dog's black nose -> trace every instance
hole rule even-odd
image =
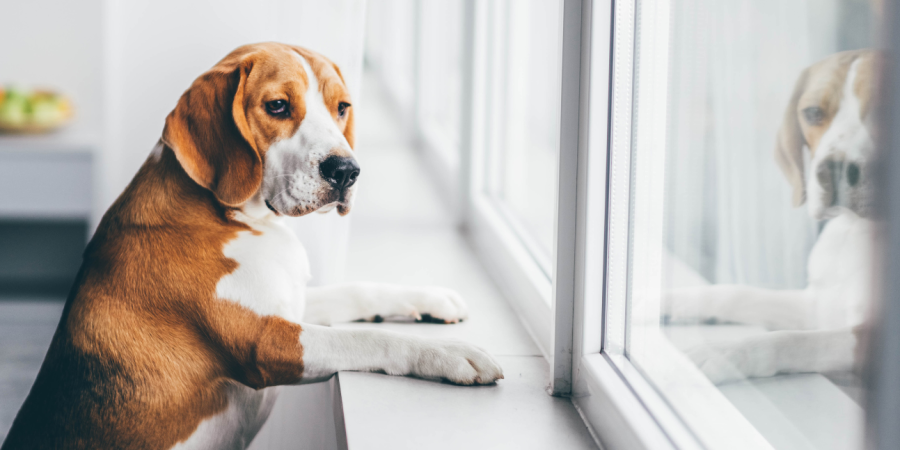
[[[320,163],[320,170],[322,175],[328,183],[338,190],[352,186],[356,181],[360,172],[359,164],[352,158],[331,155]]]

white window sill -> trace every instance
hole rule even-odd
[[[719,390],[774,448],[813,448],[827,450],[837,450],[855,447],[863,438],[863,411],[847,392],[824,375],[809,373],[753,379],[718,386]],[[767,332],[762,328],[742,325],[663,326],[663,331],[676,347],[685,349],[701,343],[732,341]]]
[[[417,153],[402,136],[402,128],[375,87],[369,85],[367,101],[360,105],[358,158],[365,174],[354,206],[345,281],[370,281],[418,285],[439,285],[459,290],[469,306],[469,319],[460,324],[448,325],[386,322],[340,324],[336,327],[385,329],[430,338],[454,338],[480,346],[496,357],[504,370],[505,379],[492,386],[471,387],[371,373],[343,372],[336,377],[334,415],[339,449],[345,434],[347,447],[354,450],[383,448],[398,449],[426,449],[553,448],[592,449],[597,447],[570,399],[551,397],[546,390],[549,380],[549,364],[509,304],[503,299],[468,242],[453,225],[452,217]]]
[[[349,449],[410,449],[565,448],[580,449],[597,448],[589,432],[569,399],[551,397],[546,390],[550,378],[548,362],[513,310],[492,282],[466,239],[460,234],[413,149],[401,139],[373,139],[374,133],[393,129],[388,122],[378,130],[360,129],[360,143],[373,142],[370,148],[361,143],[358,155],[366,177],[354,207],[345,280],[445,286],[458,290],[469,305],[469,319],[459,324],[449,325],[386,322],[340,324],[336,327],[385,329],[430,338],[451,338],[473,343],[493,354],[502,365],[505,378],[493,386],[456,386],[438,382],[368,373],[342,372],[337,376],[335,413],[336,433],[341,434],[341,416]],[[361,117],[383,106],[376,96],[360,108]],[[389,119],[388,112],[370,115]]]
[[[393,377],[367,373],[339,373],[344,423],[349,448],[354,450],[367,449],[413,449],[546,448],[591,449],[596,448],[584,424],[569,400],[549,396],[546,391],[548,365],[542,356],[498,356],[506,377],[495,386],[463,387],[409,378]]]
[[[335,325],[339,327],[384,329],[425,337],[458,339],[479,345],[497,358],[504,370],[505,378],[493,386],[467,387],[410,378],[367,373],[343,372],[339,374],[340,404],[335,404],[336,420],[342,415],[349,449],[494,448],[555,448],[592,449],[596,447],[587,429],[570,400],[550,396],[547,392],[549,365],[510,307],[489,280],[462,237],[453,228],[429,228],[423,231],[378,229],[368,233],[356,227],[351,245],[350,272],[352,278],[363,278],[402,282],[413,276],[417,284],[442,284],[459,290],[467,300],[470,310],[470,319],[460,324],[448,325],[405,323],[356,323]],[[366,255],[383,255],[381,248],[392,249],[391,266],[387,268],[366,260]]]

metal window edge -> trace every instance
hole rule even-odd
[[[551,393],[556,396],[569,396],[572,392],[575,333],[577,280],[581,278],[575,272],[582,266],[579,262],[579,242],[583,242],[584,232],[584,199],[586,170],[579,170],[580,163],[586,160],[586,152],[588,140],[588,107],[590,87],[591,25],[592,0],[564,0],[563,5],[561,80],[560,87],[560,141],[558,167],[558,195],[556,215],[555,240],[556,244],[553,257],[553,321],[551,375]]]

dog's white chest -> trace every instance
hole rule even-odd
[[[859,324],[865,319],[866,308],[871,298],[872,263],[873,225],[869,219],[861,218],[850,212],[846,212],[831,220],[825,227],[810,254],[808,264],[809,287],[813,292],[816,299],[816,320],[819,328],[837,328]]]
[[[174,446],[171,450],[213,450],[228,449],[239,450],[247,448],[268,417],[280,392],[280,387],[271,387],[258,391],[234,382],[227,387],[228,405],[224,411],[202,422],[191,436],[185,441]]]
[[[310,277],[309,264],[305,250],[292,231],[276,220],[250,218],[243,215],[239,218],[254,229],[240,232],[237,238],[227,243],[223,250],[226,257],[234,259],[239,266],[232,273],[222,278],[216,286],[217,296],[224,301],[234,301],[261,315],[276,315],[298,324],[302,319],[305,307],[305,289]],[[257,390],[235,383],[227,389],[228,403],[226,410],[203,421],[190,438],[174,447],[178,449],[243,449],[249,444],[267,418],[279,392],[278,386]]]
[[[310,268],[305,249],[291,230],[278,221],[265,219],[255,220],[251,219],[246,221],[254,231],[242,231],[237,238],[227,243],[224,249],[225,256],[233,259],[239,264],[235,271],[221,279],[217,285],[216,292],[218,297],[236,302],[261,315],[276,315],[296,323],[301,322],[305,307],[305,290],[310,277]]]

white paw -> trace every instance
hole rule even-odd
[[[479,347],[463,342],[447,340],[431,341],[429,346],[421,349],[413,366],[413,375],[425,378],[434,378],[443,379],[453,383],[462,385],[485,384],[491,384],[504,378],[502,368],[492,356]]]
[[[413,293],[409,301],[415,308],[419,315],[418,320],[427,322],[448,323],[458,323],[468,318],[468,309],[460,294],[451,289],[442,287],[426,287]]]
[[[771,355],[758,351],[752,342],[736,342],[736,343],[713,346],[702,345],[690,349],[685,352],[686,356],[702,371],[707,378],[715,384],[722,384],[749,378],[774,376],[777,372],[771,359]]]
[[[661,297],[661,310],[665,323],[672,324],[690,324],[701,323],[710,320],[709,314],[709,310],[700,300],[700,296],[695,288],[673,288],[663,290]]]
[[[743,378],[743,374],[729,359],[721,350],[704,345],[692,348],[685,352],[686,356],[695,364],[712,383],[719,384],[738,380]]]
[[[361,308],[359,317],[367,321],[380,322],[389,317],[403,317],[412,318],[420,322],[449,323],[458,323],[468,318],[468,309],[460,294],[451,289],[437,286],[409,287],[366,285],[361,285],[358,292]]]

